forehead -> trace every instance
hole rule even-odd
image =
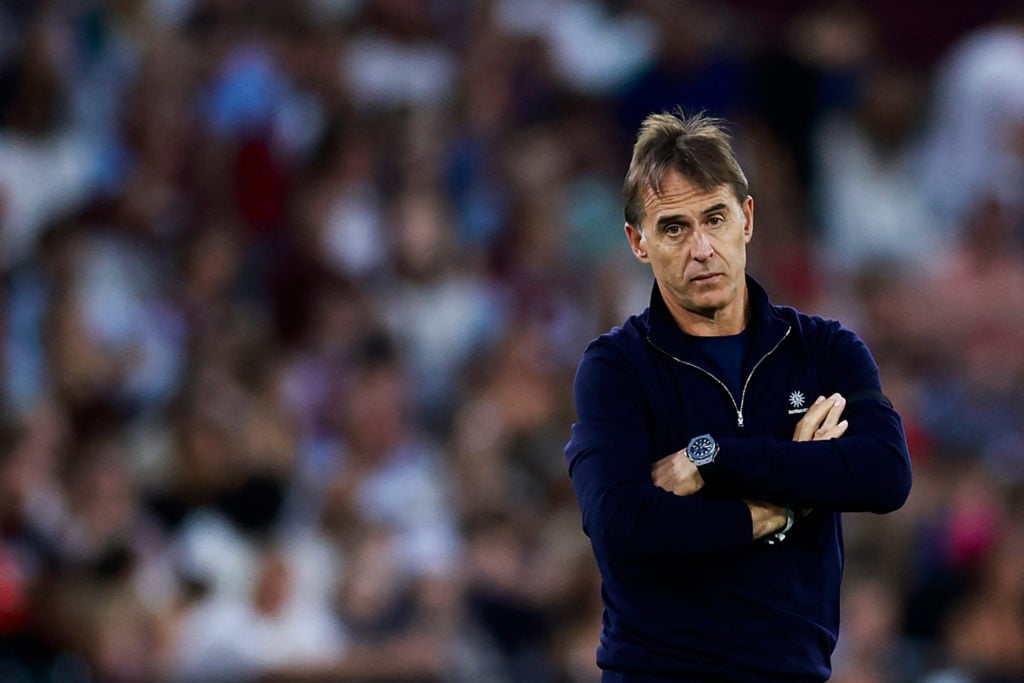
[[[642,195],[644,215],[654,222],[662,216],[672,215],[689,216],[697,216],[709,207],[723,203],[730,207],[738,204],[733,191],[729,185],[723,184],[707,191],[691,181],[675,169],[671,169],[663,176],[660,193],[655,193],[653,188],[647,187]]]

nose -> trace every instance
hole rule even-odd
[[[692,253],[694,260],[702,263],[710,258],[713,254],[713,249],[710,241],[706,233],[702,230],[698,230],[694,232],[694,241]]]

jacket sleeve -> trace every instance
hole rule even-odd
[[[720,453],[707,473],[709,485],[715,488],[722,487],[737,495],[841,512],[868,511],[884,514],[900,508],[908,497],[911,485],[911,465],[901,419],[881,390],[878,366],[864,342],[851,331],[836,324],[825,347],[823,376],[830,387],[848,399],[843,418],[849,421],[848,431],[841,438],[815,442],[781,441],[767,438],[751,439],[724,439],[720,441]]]
[[[654,486],[651,473],[652,449],[648,411],[641,386],[623,353],[608,342],[599,340],[588,348],[578,368],[574,385],[577,420],[572,429],[572,436],[565,448],[570,475],[581,510],[584,528],[597,554],[622,558],[664,556],[699,556],[748,546],[752,540],[752,525],[749,507],[738,499],[726,500],[700,496],[679,497]]]

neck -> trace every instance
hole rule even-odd
[[[741,290],[732,303],[723,308],[706,310],[706,311],[686,309],[662,294],[663,299],[677,325],[685,334],[704,337],[736,335],[746,329],[749,317],[749,295],[744,282]]]

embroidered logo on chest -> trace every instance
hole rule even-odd
[[[807,412],[808,408],[804,406],[806,399],[802,391],[795,390],[790,393],[788,399],[791,408],[788,412],[790,415],[803,413]]]

